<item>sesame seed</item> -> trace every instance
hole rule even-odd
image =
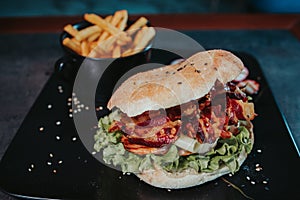
[[[120,176],[117,178],[121,179],[123,177]]]
[[[78,108],[78,112],[81,112],[81,110],[82,109]]]
[[[69,112],[73,112],[73,110],[71,109],[69,109]]]
[[[263,151],[261,149],[257,149],[257,152],[260,153]]]
[[[166,190],[169,192],[171,192],[171,189]]]
[[[58,140],[60,140],[60,136],[57,135],[56,138]]]
[[[31,172],[33,170],[30,168],[28,168],[28,171]]]
[[[257,172],[262,171],[262,167],[258,167],[255,169]]]
[[[92,155],[95,155],[97,153],[94,151],[93,150]]]
[[[229,175],[229,177],[232,177],[233,176],[230,172]]]
[[[71,102],[68,102],[67,105],[70,106],[72,105]]]
[[[34,168],[34,164],[31,164],[31,168]]]
[[[53,157],[55,156],[51,153],[50,152],[49,157],[53,158],[51,157]]]
[[[89,110],[89,107],[87,106],[86,105],[85,110]]]
[[[69,114],[69,117],[72,118],[74,116],[71,114]]]
[[[251,181],[251,184],[254,185],[255,183],[255,181]]]
[[[76,95],[73,91],[72,96],[76,96]]]
[[[101,106],[99,106],[99,110],[103,110],[103,107]]]
[[[73,113],[76,114],[77,112],[77,110],[74,110]]]
[[[60,121],[56,121],[56,125],[59,125],[57,126],[61,125],[61,122]]]
[[[58,89],[61,90],[62,88],[61,84],[60,86],[59,84]]]
[[[245,177],[247,178],[245,179],[250,180],[250,177],[248,176]]]
[[[39,131],[41,132],[44,131],[44,127],[40,126],[42,127],[39,127]]]
[[[265,180],[261,182],[264,184],[266,184],[269,183]]]
[[[51,109],[52,107],[51,103],[50,105],[49,103],[47,106],[48,109]]]
[[[47,165],[51,166],[52,164],[52,163],[48,161],[47,164]]]
[[[72,100],[72,98],[68,98],[68,101],[71,102]]]
[[[255,167],[259,167],[259,164],[256,164]]]
[[[57,172],[56,168],[55,170],[54,168],[53,173],[56,174]]]
[[[58,164],[62,164],[63,162],[64,161],[60,160],[59,159]]]
[[[74,137],[73,136],[72,141],[76,141],[77,139],[78,138]]]

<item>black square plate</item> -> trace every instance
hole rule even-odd
[[[253,150],[239,171],[232,176],[228,175],[202,185],[186,189],[176,190],[170,190],[154,188],[146,184],[133,175],[124,175],[120,172],[103,165],[88,152],[82,143],[75,129],[73,119],[69,116],[70,110],[69,100],[72,96],[72,83],[61,78],[60,74],[55,72],[45,86],[22,124],[4,156],[0,164],[0,189],[13,196],[35,199],[45,198],[56,199],[245,199],[246,195],[255,199],[278,199],[282,197],[292,197],[298,193],[296,184],[299,179],[300,160],[291,137],[266,81],[261,71],[259,64],[254,57],[246,53],[236,52],[250,70],[250,78],[260,82],[261,89],[254,99],[258,116],[254,121],[255,144]],[[152,52],[152,59],[160,59],[161,53]],[[232,183],[241,189],[245,195],[236,189],[226,181]]]

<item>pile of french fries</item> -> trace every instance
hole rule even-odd
[[[141,17],[135,21],[132,25],[128,27],[128,14],[127,10],[118,10],[113,15],[109,15],[103,19],[101,16],[94,14],[84,14],[84,20],[92,24],[92,25],[80,30],[78,30],[70,24],[65,25],[64,29],[70,36],[63,39],[63,45],[69,48],[75,52],[85,57],[100,58],[113,58],[124,57],[135,54],[144,50],[151,42],[155,35],[155,28],[147,26],[148,21],[145,17]]]

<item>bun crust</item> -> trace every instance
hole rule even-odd
[[[204,172],[198,173],[192,169],[188,169],[182,172],[178,173],[173,173],[167,172],[162,169],[157,167],[157,168],[140,173],[135,175],[143,181],[153,186],[161,188],[175,189],[179,189],[191,187],[199,185],[216,179],[226,174],[230,173],[230,169],[224,165],[224,166],[215,171],[208,173]],[[237,159],[240,167],[247,158],[247,153],[243,149]],[[250,133],[250,138],[253,147],[254,141],[254,136],[253,131],[251,126]]]
[[[241,60],[229,51],[221,50],[211,50],[197,53],[180,63],[174,65],[170,65],[144,72],[137,73],[125,81],[115,92],[112,96],[107,106],[110,110],[114,107],[118,107],[121,111],[125,113],[130,117],[138,115],[149,110],[156,110],[162,108],[168,108],[188,102],[199,98],[208,93],[213,86],[217,79],[218,80],[225,84],[237,77],[241,72],[244,66]]]

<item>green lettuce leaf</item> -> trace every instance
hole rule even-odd
[[[108,129],[113,120],[113,116],[109,115],[99,120],[99,128],[97,132],[94,136],[95,143],[93,148],[98,152],[102,152],[104,162],[116,166],[120,166],[123,172],[131,172],[136,173],[153,168],[154,165],[160,166],[167,171],[174,172],[179,172],[188,168],[192,168],[198,172],[211,172],[216,170],[225,165],[229,168],[232,173],[236,172],[240,167],[237,161],[238,156],[243,149],[246,153],[250,153],[252,149],[252,145],[250,138],[250,134],[246,127],[242,126],[238,127],[240,132],[236,136],[232,135],[229,139],[219,139],[215,148],[204,155],[194,154],[187,156],[178,156],[178,149],[175,145],[171,145],[168,152],[163,155],[157,155],[151,154],[144,156],[134,154],[125,150],[120,140],[122,136],[122,133],[118,131],[113,133],[108,133]]]

